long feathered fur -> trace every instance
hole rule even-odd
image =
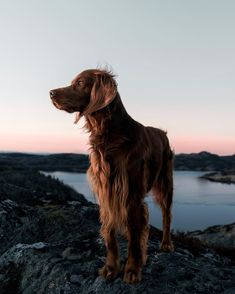
[[[92,188],[98,199],[100,210],[101,232],[107,248],[107,260],[100,273],[106,278],[115,277],[119,269],[119,260],[117,243],[115,235],[118,231],[125,234],[128,240],[128,257],[125,269],[124,280],[130,283],[138,282],[141,278],[141,267],[145,264],[147,256],[147,244],[149,228],[148,221],[148,210],[144,200],[146,193],[152,190],[155,199],[162,209],[163,223],[163,238],[161,248],[165,250],[174,250],[170,237],[171,211],[173,192],[172,168],[173,156],[166,133],[158,128],[146,127],[132,119],[126,111],[117,89],[117,84],[112,73],[96,69],[84,71],[76,77],[71,86],[54,90],[59,99],[53,99],[54,105],[60,109],[66,109],[70,112],[74,109],[78,109],[80,115],[76,117],[77,122],[81,116],[85,116],[85,127],[90,133],[90,166],[88,170],[88,175]],[[77,86],[81,80],[84,86]],[[78,96],[80,107],[76,106]]]

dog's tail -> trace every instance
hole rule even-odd
[[[168,138],[167,139],[166,134],[165,132],[164,141],[164,145],[162,163],[161,169],[159,173],[158,177],[155,182],[152,189],[153,194],[156,201],[162,208],[170,209],[172,205],[173,193],[173,170],[174,152],[171,150]]]

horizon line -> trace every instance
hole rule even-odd
[[[89,152],[39,152],[21,151],[14,151],[10,150],[4,151],[6,150],[0,150],[0,154],[7,153],[16,153],[21,154],[38,155],[44,155],[61,154],[74,154],[89,155]],[[176,155],[186,155],[195,154],[206,153],[219,156],[235,156],[235,153],[229,154],[219,154],[211,152],[204,150],[202,150],[198,152],[183,152],[175,153],[173,150],[175,156]]]

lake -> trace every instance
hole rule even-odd
[[[189,231],[200,229],[204,229],[209,226],[216,225],[227,224],[235,222],[235,184],[225,184],[212,182],[198,178],[205,173],[203,172],[179,171],[174,171],[174,197],[172,215],[173,213],[172,230]],[[58,172],[42,172],[46,175],[50,175],[62,181],[66,184],[72,187],[77,191],[85,196],[89,200],[96,203],[96,200],[89,186],[86,174],[80,173]],[[148,205],[150,217],[150,223],[158,228],[162,227],[160,207],[156,206],[150,194],[146,198],[146,202]]]

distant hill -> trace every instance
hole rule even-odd
[[[0,153],[0,171],[11,168],[17,169],[26,168],[37,170],[50,171],[84,172],[86,172],[89,165],[89,159],[88,155],[82,154],[67,153],[44,155],[31,154],[19,153]],[[175,170],[209,171],[235,171],[235,155],[225,156],[221,156],[204,151],[199,153],[183,154],[175,155],[174,166]]]
[[[42,155],[22,153],[0,153],[0,171],[3,170],[8,169],[11,167],[15,169],[27,168],[36,170],[51,171],[57,171],[78,172],[86,172],[88,167],[89,163],[88,155],[80,154],[64,153],[58,154]]]
[[[183,154],[179,154],[175,156],[175,160],[174,165],[175,170],[185,170],[206,171],[226,171],[224,170],[230,171],[235,170],[235,153],[234,155],[226,156],[221,156],[204,151],[199,153]]]

